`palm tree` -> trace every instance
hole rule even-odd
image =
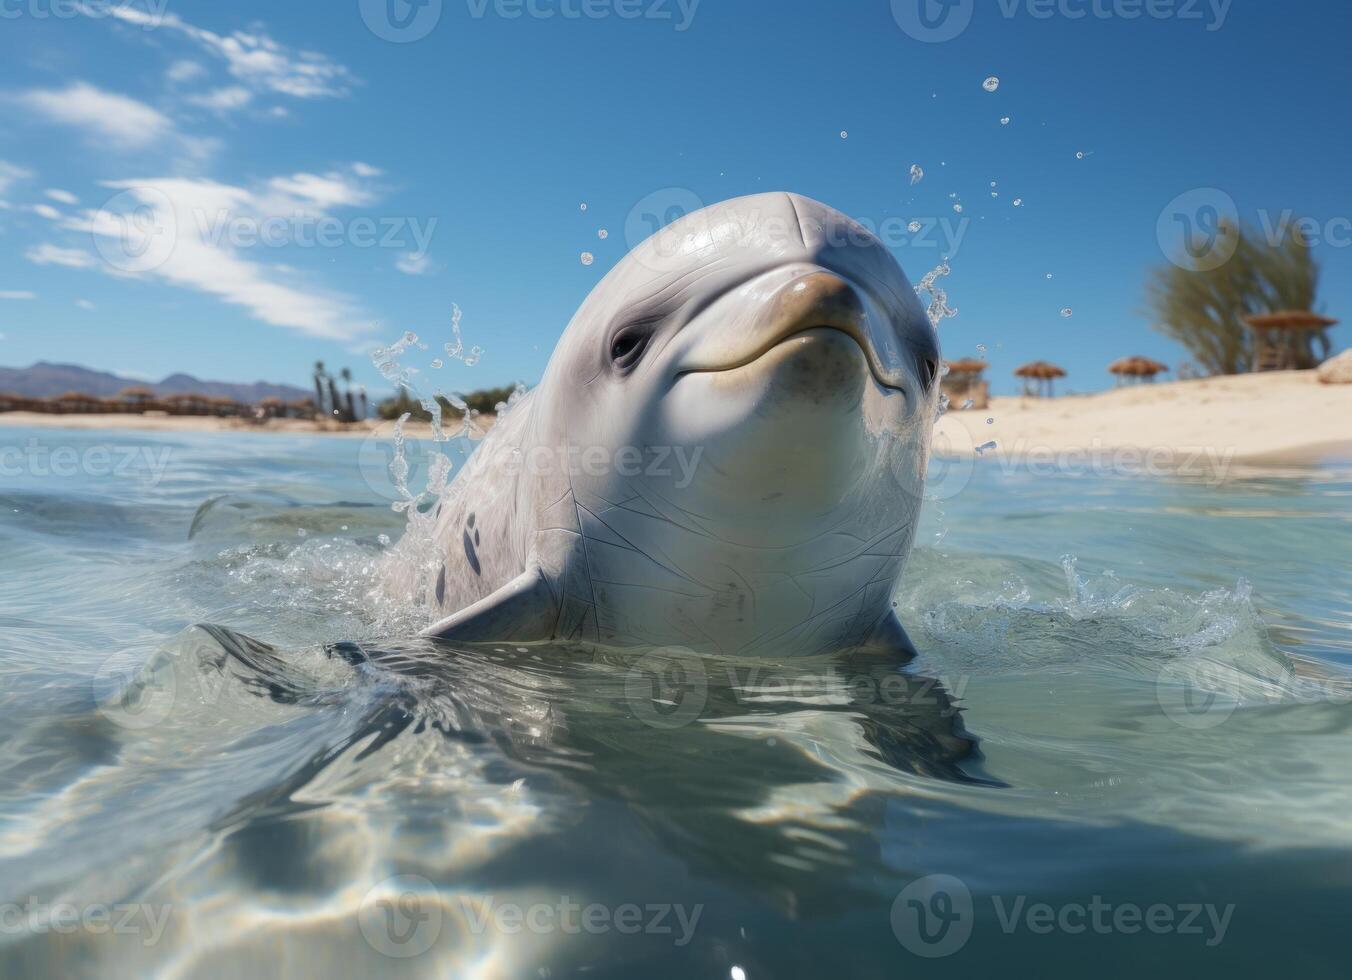
[[[346,366],[341,370],[340,374],[345,386],[345,405],[346,409],[344,421],[349,422],[356,422],[356,417],[355,406],[351,384],[352,380],[352,373]]]
[[[1252,338],[1242,319],[1250,315],[1285,310],[1313,310],[1321,271],[1306,240],[1295,223],[1278,240],[1265,242],[1256,229],[1224,224],[1219,231],[1222,239],[1235,241],[1235,252],[1228,262],[1217,265],[1213,254],[1196,255],[1190,250],[1177,262],[1155,269],[1147,286],[1148,308],[1154,319],[1154,329],[1181,343],[1206,372],[1213,374],[1239,374],[1253,369]],[[1331,349],[1327,330],[1305,333],[1295,360],[1303,367],[1315,367]]]
[[[325,395],[323,387],[323,382],[326,377],[324,361],[320,360],[315,362],[314,375],[314,380],[316,395],[316,410],[318,414],[325,415]]]

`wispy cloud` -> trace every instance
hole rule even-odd
[[[60,212],[55,208],[44,203],[29,206],[29,211],[49,220],[60,220],[62,216]]]
[[[253,92],[241,86],[228,86],[205,93],[187,96],[185,101],[189,104],[223,113],[244,108],[253,100]]]
[[[5,194],[13,184],[31,177],[32,173],[26,169],[0,159],[0,195]]]
[[[67,229],[92,234],[111,274],[156,280],[201,292],[243,309],[258,321],[320,337],[349,340],[366,327],[348,299],[310,286],[281,263],[266,264],[251,257],[220,230],[241,218],[255,227],[278,221],[286,222],[332,209],[369,203],[375,196],[340,170],[323,175],[299,174],[273,179],[255,190],[204,180],[177,178],[110,182],[105,186],[122,192],[105,209],[86,211],[66,223]],[[88,266],[91,256],[81,252],[79,258],[50,246],[43,252],[28,255],[32,261]]]
[[[122,149],[135,149],[150,145],[172,131],[173,127],[169,118],[157,110],[132,98],[102,90],[78,80],[63,89],[34,89],[12,96],[11,100],[38,114],[49,122],[78,128],[91,137],[109,141]]]
[[[396,267],[400,272],[413,276],[423,275],[431,271],[432,264],[430,259],[425,254],[409,253],[399,257],[396,262]]]
[[[268,185],[270,190],[283,198],[288,199],[287,204],[327,210],[334,208],[363,206],[374,202],[374,195],[371,191],[340,171],[331,171],[322,175],[299,173],[290,176],[273,178]],[[354,166],[353,173],[359,173]]]
[[[82,310],[91,311],[97,308],[95,304],[88,300],[82,298],[75,301],[75,305]]]
[[[238,31],[223,35],[194,26],[175,14],[156,14],[130,7],[114,6],[108,10],[112,16],[136,26],[156,26],[160,29],[178,32],[223,61],[232,76],[251,87],[299,98],[336,97],[346,95],[353,79],[347,68],[320,53],[294,50],[276,41],[260,30]]]
[[[0,290],[0,300],[32,300],[37,298],[36,294],[30,291],[6,291]]]
[[[78,203],[78,198],[73,194],[65,190],[54,188],[49,188],[43,192],[50,199],[68,205],[74,205]]]
[[[24,256],[30,261],[39,265],[54,265],[77,269],[92,268],[98,264],[98,260],[92,253],[79,249],[61,247],[47,242],[27,249]]]
[[[205,77],[208,73],[206,68],[198,62],[187,59],[182,59],[174,62],[166,72],[166,76],[169,81],[178,84],[184,83]]]

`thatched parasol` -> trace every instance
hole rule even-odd
[[[1304,359],[1308,362],[1302,365],[1300,334],[1321,330],[1337,325],[1338,321],[1310,311],[1285,310],[1246,316],[1242,318],[1253,334],[1253,371],[1280,370],[1291,370],[1309,366],[1307,354]]]
[[[1156,375],[1169,370],[1167,365],[1144,356],[1140,355],[1121,358],[1108,366],[1108,371],[1117,376],[1119,384],[1128,378],[1132,379],[1153,381]]]
[[[53,400],[58,407],[58,412],[79,413],[86,413],[98,410],[99,400],[91,395],[78,392],[71,391],[65,393]]]
[[[982,408],[987,407],[989,399],[989,385],[980,378],[989,365],[972,357],[946,362],[948,370],[941,382],[942,391],[949,397],[950,403],[960,408]]]
[[[1024,389],[1026,394],[1035,394],[1050,397],[1054,394],[1054,379],[1067,377],[1066,371],[1058,366],[1045,361],[1038,360],[1021,366],[1014,371],[1015,376],[1024,379],[1025,383]],[[1036,382],[1035,387],[1028,382]]]
[[[964,358],[946,362],[949,369],[950,376],[979,375],[987,369],[988,363],[972,358]]]
[[[142,386],[133,386],[122,390],[119,394],[120,398],[139,402],[148,401],[154,397],[154,392],[147,388]]]

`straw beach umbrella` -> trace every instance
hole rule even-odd
[[[53,400],[57,406],[56,410],[61,413],[80,414],[91,413],[99,411],[99,400],[87,394],[72,391],[66,393]]]
[[[1305,333],[1320,332],[1337,325],[1338,321],[1309,311],[1285,310],[1247,316],[1242,319],[1253,335],[1253,368],[1255,372],[1278,370],[1294,370],[1313,366],[1308,363],[1308,345],[1303,342]],[[1302,350],[1307,352],[1302,364]]]
[[[1046,397],[1054,397],[1054,379],[1067,377],[1066,371],[1058,366],[1045,361],[1038,360],[1022,366],[1014,371],[1014,375],[1024,380],[1024,394]]]
[[[1108,371],[1117,377],[1117,384],[1127,383],[1128,380],[1153,382],[1156,375],[1169,371],[1167,365],[1144,356],[1132,356],[1119,359],[1108,366]]]
[[[948,371],[941,383],[941,388],[949,397],[950,403],[954,403],[960,408],[965,408],[970,400],[973,409],[982,409],[988,406],[988,386],[982,379],[982,375],[988,366],[985,362],[971,357],[947,362]]]

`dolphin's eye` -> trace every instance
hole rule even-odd
[[[917,355],[917,364],[919,376],[926,391],[931,389],[938,375],[939,367],[936,359],[922,355]]]
[[[616,335],[612,342],[610,351],[612,359],[618,367],[628,367],[636,363],[640,358],[647,344],[649,332],[640,328],[633,327],[627,328]]]

